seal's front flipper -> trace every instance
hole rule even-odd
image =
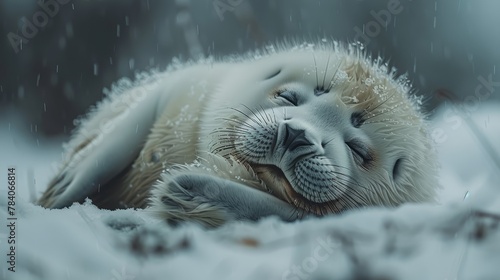
[[[304,213],[293,206],[267,193],[236,182],[205,174],[186,173],[173,176],[163,176],[163,181],[157,184],[152,191],[150,210],[162,218],[171,223],[183,221],[190,221],[199,223],[205,226],[212,227],[218,226],[230,220],[248,220],[255,221],[268,216],[277,216],[285,221],[293,221],[303,217]]]

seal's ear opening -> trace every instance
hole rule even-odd
[[[398,180],[401,174],[402,162],[405,160],[402,158],[398,158],[395,162],[393,168],[392,174],[393,178],[394,181]]]

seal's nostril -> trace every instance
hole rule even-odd
[[[284,133],[284,146],[286,150],[293,151],[302,146],[308,146],[312,144],[306,139],[305,134],[305,130],[301,129],[296,129],[287,124],[285,124]]]

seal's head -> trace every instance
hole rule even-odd
[[[207,116],[205,120],[212,129],[206,140],[201,139],[213,153],[235,158],[251,167],[272,194],[306,211],[321,215],[326,213],[339,212],[347,208],[375,205],[395,206],[405,202],[424,202],[433,200],[438,185],[436,160],[423,116],[419,111],[420,99],[411,95],[408,80],[403,77],[396,78],[395,73],[379,60],[371,60],[355,47],[313,46],[285,50],[253,59],[227,73],[212,101],[212,105],[218,108],[216,115]]]

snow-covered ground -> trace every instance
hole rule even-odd
[[[204,230],[195,225],[183,225],[174,229],[149,216],[146,210],[128,210],[110,211],[100,210],[89,203],[60,210],[47,210],[29,203],[31,196],[39,194],[55,171],[61,150],[59,143],[46,143],[36,137],[36,132],[20,128],[21,122],[11,115],[3,116],[0,123],[0,240],[1,266],[0,279],[104,279],[108,280],[173,279],[500,279],[500,170],[463,118],[448,107],[442,107],[433,121],[433,136],[436,142],[442,164],[441,180],[443,188],[440,193],[441,205],[407,205],[394,209],[363,209],[336,216],[293,223],[284,223],[270,217],[257,223],[235,222],[214,230]],[[489,104],[471,111],[472,120],[496,152],[500,156],[500,106]],[[7,170],[9,166],[16,167],[17,185],[15,212],[15,272],[9,271],[9,236],[7,214]]]

